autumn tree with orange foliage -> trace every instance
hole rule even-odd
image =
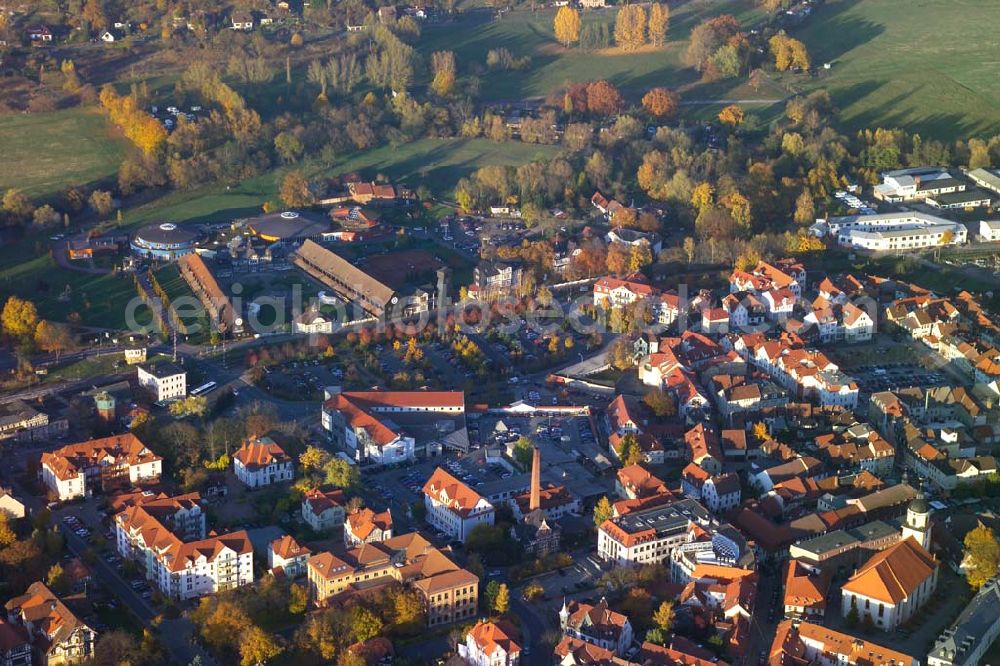
[[[677,113],[679,105],[679,96],[676,92],[661,87],[652,89],[645,94],[642,100],[643,107],[652,115],[658,118],[668,118],[672,117]]]
[[[105,85],[100,94],[100,100],[101,104],[114,124],[120,127],[125,136],[146,154],[151,155],[157,152],[167,138],[167,133],[158,120],[142,110],[134,94],[127,96],[119,96],[110,85]]]
[[[616,113],[622,107],[623,101],[619,92],[615,86],[606,80],[598,80],[588,84],[586,89],[587,107],[590,112],[601,115],[610,115]]]
[[[578,11],[568,6],[563,6],[558,11],[554,19],[554,33],[557,40],[566,47],[579,40],[581,24],[580,16]]]
[[[641,5],[624,5],[617,14],[614,31],[615,42],[621,48],[628,51],[635,50],[644,45],[646,38],[647,19],[645,11]]]
[[[667,39],[667,33],[669,22],[669,6],[665,3],[659,2],[655,2],[650,5],[648,24],[649,39],[653,46],[660,47],[665,46]]]
[[[745,114],[743,109],[738,105],[734,104],[726,107],[718,114],[719,121],[725,124],[735,127],[743,123],[745,119]]]
[[[806,47],[803,42],[783,34],[777,34],[770,38],[769,45],[771,53],[775,60],[775,68],[779,71],[785,71],[792,69],[808,70],[810,66],[810,58]]]

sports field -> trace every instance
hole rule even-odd
[[[9,115],[0,117],[0,151],[4,155],[0,162],[0,192],[9,188],[19,188],[32,197],[46,197],[54,195],[71,186],[92,184],[115,175],[125,153],[125,142],[115,136],[102,115],[97,110],[76,108],[48,113]]]
[[[425,29],[417,48],[425,55],[441,50],[455,51],[460,73],[482,67],[480,97],[485,101],[510,100],[544,96],[569,82],[607,79],[626,92],[639,92],[655,86],[691,86],[698,81],[698,73],[682,65],[681,61],[692,28],[704,19],[724,13],[731,13],[747,26],[764,16],[752,0],[691,0],[681,4],[672,4],[667,47],[660,49],[647,48],[635,53],[621,53],[611,49],[601,52],[562,47],[556,43],[553,34],[554,10],[548,9],[535,12],[518,11],[507,14],[499,21],[492,21],[490,12],[474,12],[460,19],[458,25],[451,23]],[[522,71],[486,71],[487,52],[498,47],[506,47],[516,58],[531,57],[530,65]],[[604,21],[613,29],[617,8],[585,11],[582,16],[584,24]]]
[[[831,63],[831,69],[809,85],[828,88],[841,111],[839,120],[846,129],[873,127],[897,127],[945,140],[1000,132],[1000,76],[996,75],[1000,58],[1000,42],[997,38],[997,19],[1000,15],[1000,0],[827,0],[794,36],[805,42],[816,64]]]

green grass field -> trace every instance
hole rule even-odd
[[[607,79],[626,92],[640,92],[656,86],[677,86],[696,97],[699,93],[697,72],[683,66],[681,61],[691,29],[705,18],[730,12],[748,26],[763,15],[751,0],[692,0],[672,8],[667,47],[657,50],[647,50],[630,54],[610,54],[562,47],[556,43],[553,34],[554,9],[535,12],[518,11],[508,14],[499,22],[490,22],[487,14],[480,12],[461,18],[458,26],[451,24],[426,29],[417,47],[425,56],[440,50],[453,50],[456,54],[461,73],[475,66],[482,67],[480,97],[486,101],[509,100],[544,96],[569,82]],[[531,57],[530,67],[523,71],[486,71],[485,64],[488,50],[503,46],[509,49],[515,57]],[[604,21],[613,28],[616,9],[586,11],[583,15],[584,23]]]
[[[450,196],[457,181],[484,165],[518,165],[537,159],[550,158],[559,151],[559,147],[525,144],[514,142],[500,144],[484,139],[422,139],[411,143],[395,146],[388,145],[345,159],[329,169],[308,161],[298,166],[312,177],[325,177],[358,171],[364,178],[373,178],[379,174],[414,187],[425,183],[435,194]],[[263,203],[276,198],[279,184],[286,169],[278,169],[230,188],[211,186],[192,191],[172,192],[156,200],[125,212],[124,222],[126,229],[157,220],[215,222],[259,214]]]
[[[0,302],[5,301],[8,296],[14,294],[30,300],[35,303],[42,318],[65,321],[72,312],[80,315],[80,324],[110,328],[125,328],[127,305],[136,295],[131,276],[106,274],[98,275],[80,273],[56,266],[48,254],[16,263],[12,260],[3,260],[3,267],[0,271]],[[144,305],[135,312],[140,322],[149,321],[148,312]],[[62,298],[69,286],[68,298]]]
[[[381,174],[414,187],[421,184],[428,186],[434,193],[449,195],[459,179],[468,175],[480,167],[490,165],[504,165],[517,166],[538,159],[549,159],[559,151],[559,146],[534,145],[517,142],[497,143],[484,139],[423,139],[414,142],[397,146],[385,146],[353,157],[336,165],[332,172],[336,174],[358,171],[365,177]]]
[[[87,185],[115,176],[126,149],[124,141],[115,136],[99,111],[75,108],[57,112],[22,115],[11,115],[0,117],[0,145],[4,157],[0,161],[0,191],[10,188],[19,188],[32,197],[49,197],[73,185]]]
[[[804,41],[818,66],[830,61],[832,68],[811,85],[829,89],[841,111],[839,120],[847,130],[868,127],[898,127],[944,140],[1000,132],[1000,116],[996,115],[1000,99],[1000,79],[995,71],[1000,60],[1000,42],[996,38],[996,19],[1000,14],[1000,0],[908,0],[827,0],[794,36]]]

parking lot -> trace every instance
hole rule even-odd
[[[924,388],[948,385],[950,381],[943,371],[929,370],[918,364],[901,363],[857,367],[851,370],[851,375],[856,379],[861,393],[868,395],[878,392],[906,387],[920,387]]]
[[[311,359],[313,360],[293,361],[279,367],[265,369],[265,375],[260,385],[264,390],[281,395],[288,395],[300,400],[318,400],[322,398],[323,389],[328,386],[343,384],[345,376],[345,370],[342,364],[331,359]]]
[[[60,518],[61,522],[79,537],[90,544],[97,551],[97,555],[116,571],[140,597],[148,602],[152,601],[153,593],[147,580],[132,568],[128,570],[117,551],[115,536],[109,516],[102,510],[97,509],[93,500],[89,500],[83,505],[73,505],[74,514],[64,513]]]

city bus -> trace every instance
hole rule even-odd
[[[190,391],[190,396],[200,396],[205,395],[217,388],[217,383],[214,381],[210,381]]]

